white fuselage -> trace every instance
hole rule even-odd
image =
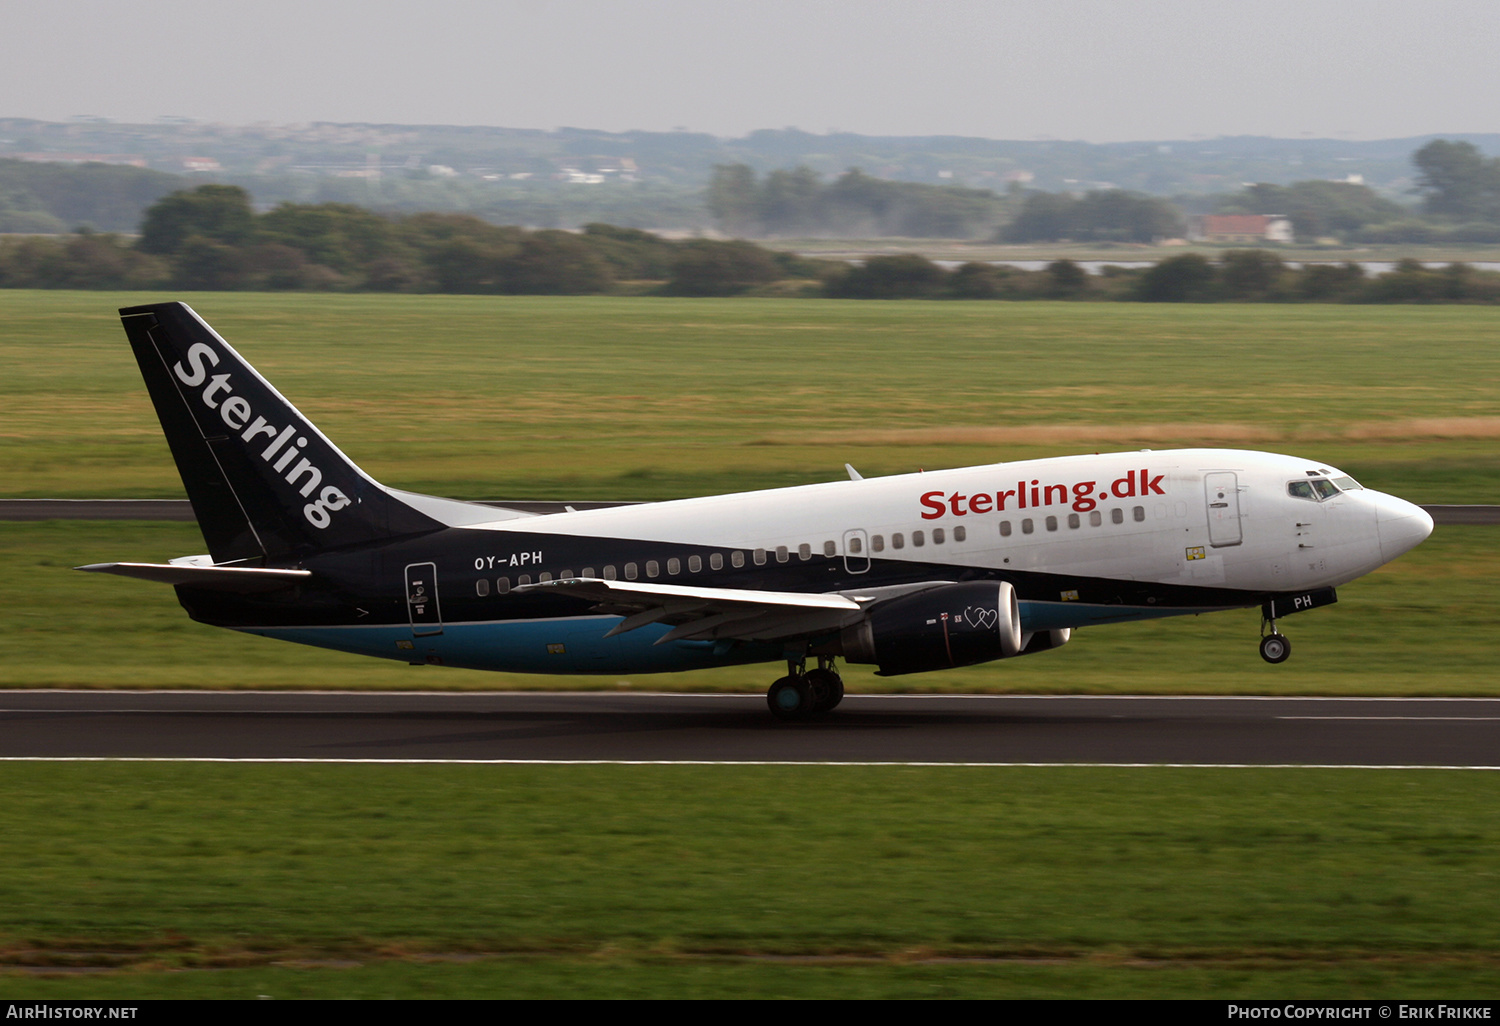
[[[767,567],[833,553],[855,574],[872,559],[1261,592],[1285,592],[1345,584],[1410,549],[1429,534],[1432,521],[1420,507],[1369,489],[1343,491],[1321,501],[1289,495],[1290,483],[1340,475],[1316,460],[1242,450],[1188,449],[1073,456],[560,514],[490,525],[509,536],[536,533],[652,541],[764,552]],[[552,563],[542,551],[539,567]]]

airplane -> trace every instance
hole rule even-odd
[[[1262,658],[1280,664],[1291,652],[1277,619],[1336,602],[1337,588],[1406,553],[1430,535],[1434,521],[1417,505],[1368,488],[1320,461],[1261,452],[1204,448],[1069,456],[865,479],[846,463],[847,480],[718,496],[544,513],[423,495],[382,485],[364,473],[184,302],[125,307],[120,316],[209,551],[160,563],[101,563],[76,568],[171,584],[191,619],[247,633],[412,663],[531,673],[632,674],[781,661],[788,670],[767,689],[767,705],[778,719],[802,720],[832,711],[845,695],[835,661],[875,665],[882,676],[918,673],[1036,654],[1068,644],[1074,628],[1260,606]]]

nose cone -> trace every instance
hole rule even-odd
[[[1389,562],[1414,548],[1428,537],[1433,529],[1433,521],[1430,515],[1420,507],[1393,496],[1378,492],[1371,493],[1376,503],[1378,536],[1383,560]]]

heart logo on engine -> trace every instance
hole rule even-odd
[[[994,609],[989,609],[970,607],[965,610],[964,617],[965,621],[974,626],[988,628],[994,626],[998,620],[998,611]]]

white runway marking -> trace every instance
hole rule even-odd
[[[1500,771],[1500,765],[1343,764],[1141,763],[1039,762],[835,761],[718,760],[528,759],[435,759],[211,757],[0,756],[0,762],[82,762],[314,764],[432,765],[509,765],[564,766],[589,765],[634,766],[897,767],[972,768],[1105,768],[1269,769],[1445,770]]]
[[[1300,716],[1282,715],[1274,718],[1282,720],[1390,721],[1500,721],[1500,716],[1367,716],[1345,715],[1341,716],[1329,715],[1306,715]]]

